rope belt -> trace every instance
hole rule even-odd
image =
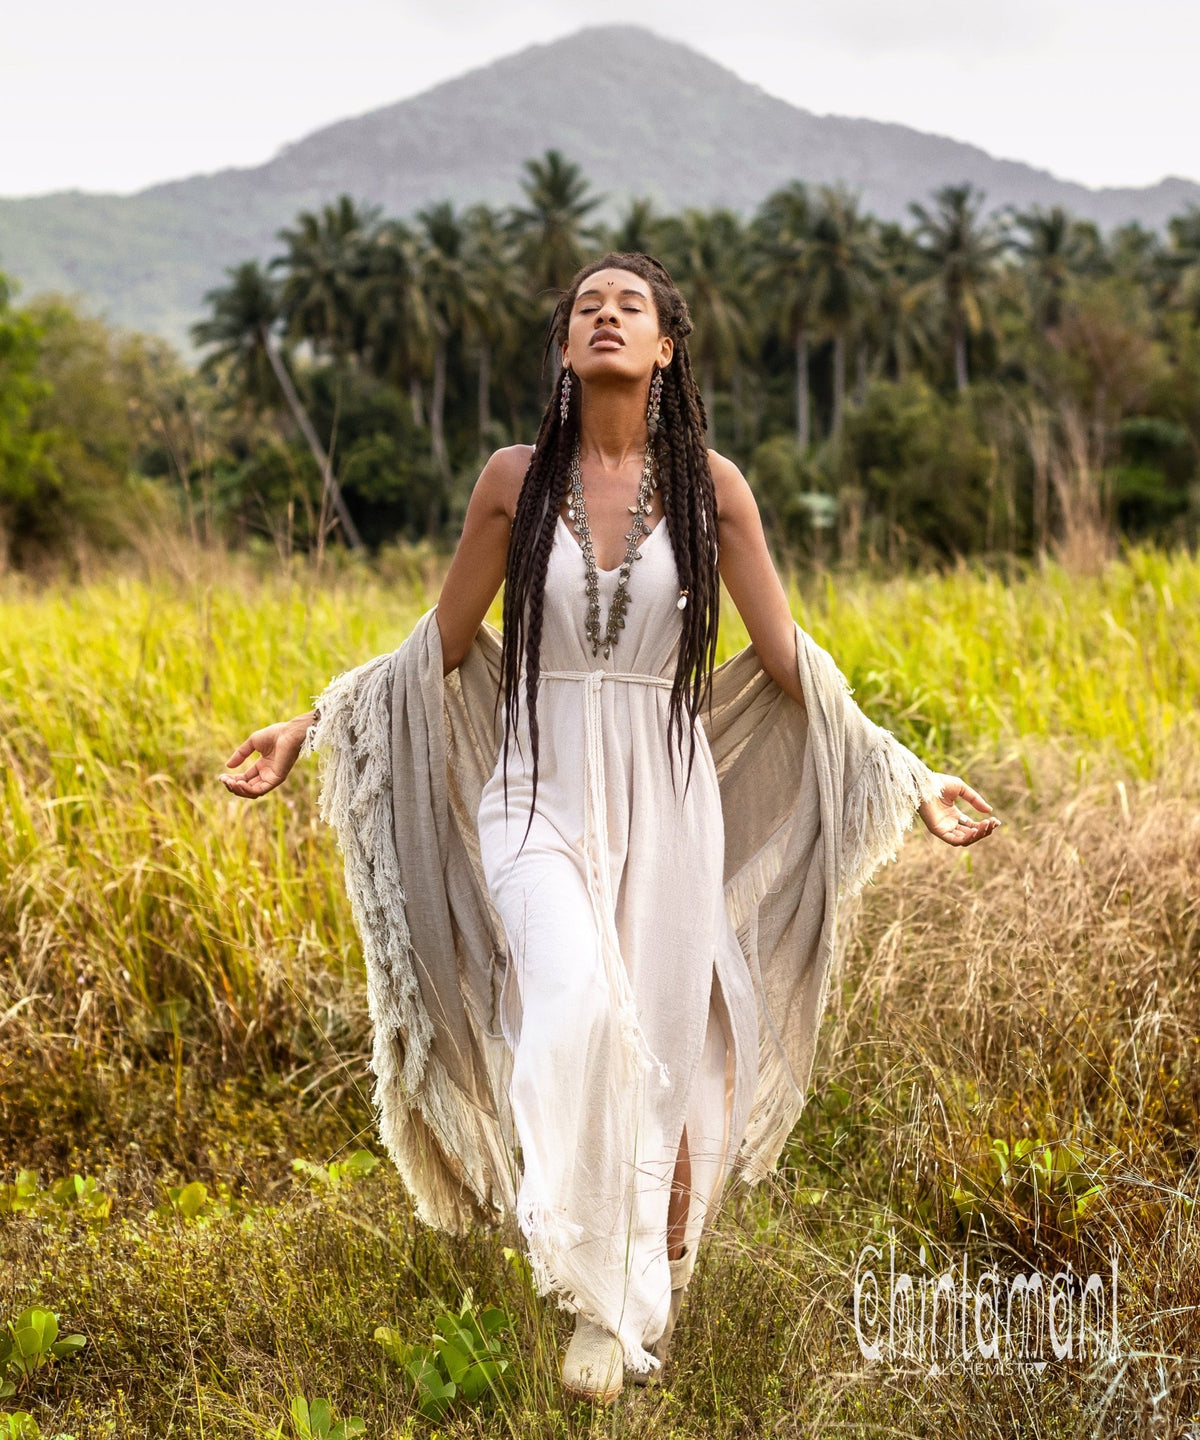
[[[584,686],[585,744],[585,790],[583,850],[586,862],[587,889],[597,916],[604,973],[615,1007],[626,1054],[640,1073],[657,1066],[661,1086],[670,1084],[667,1066],[651,1052],[639,1023],[634,995],[617,934],[609,862],[609,839],[601,705],[601,685],[614,682],[671,690],[673,681],[652,674],[595,670],[540,670],[540,680],[576,682]]]

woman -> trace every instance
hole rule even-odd
[[[515,1210],[539,1286],[577,1316],[561,1374],[569,1392],[604,1402],[660,1367],[705,1225],[737,1159],[751,1179],[771,1169],[803,1101],[833,950],[835,906],[892,853],[915,813],[947,844],[973,844],[1000,822],[966,818],[954,801],[991,810],[960,778],[934,775],[854,706],[831,660],[796,626],[768,551],[755,499],[737,467],[705,446],[706,414],[687,357],[688,307],[664,268],[647,255],[610,253],[579,271],[551,324],[563,367],[535,444],[497,451],[478,478],[438,603],[399,650],[334,681],[309,715],[253,733],[228,760],[231,768],[260,753],[242,775],[222,777],[231,793],[255,798],[280,784],[305,746],[328,752],[322,812],[338,826],[368,965],[382,1131],[425,1217],[450,1229]],[[720,579],[748,629],[753,646],[714,671]],[[503,702],[502,741],[484,722],[482,696]],[[503,636],[484,623],[502,581],[505,586]]]

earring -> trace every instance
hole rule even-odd
[[[564,368],[560,399],[560,415],[562,424],[566,424],[569,412],[571,388],[571,372],[570,368]]]
[[[660,410],[660,400],[663,384],[662,371],[661,367],[656,367],[650,384],[649,399],[647,414],[647,423],[650,435],[655,436],[658,427]]]

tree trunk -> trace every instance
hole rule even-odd
[[[433,460],[443,475],[448,474],[448,466],[444,434],[444,412],[446,385],[446,341],[439,339],[435,352],[433,382],[430,411],[431,445]]]
[[[868,357],[868,347],[865,340],[860,340],[856,353],[856,374],[854,396],[855,403],[861,405],[865,401],[867,385]]]
[[[363,542],[346,506],[338,484],[332,473],[331,463],[310,421],[282,358],[277,351],[267,328],[263,325],[261,332],[267,356],[296,423],[300,429],[321,471],[324,494],[331,503],[341,525],[347,543],[353,549],[361,549]]]
[[[487,435],[490,428],[490,384],[491,352],[489,343],[485,338],[480,341],[480,352],[478,386],[478,412],[479,448],[480,456],[484,453],[487,443]]]
[[[811,437],[809,375],[808,327],[802,323],[797,329],[795,337],[796,371],[796,385],[797,441],[801,451],[807,451]]]
[[[414,373],[409,378],[409,390],[414,424],[419,428],[424,428],[425,422],[422,383],[418,374]]]
[[[833,362],[833,407],[831,428],[834,439],[840,439],[844,421],[845,397],[845,336],[839,331],[834,337]]]
[[[954,323],[954,353],[956,385],[960,395],[967,391],[969,384],[967,356],[967,342],[966,329],[961,312],[956,312]]]

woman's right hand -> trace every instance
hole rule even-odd
[[[254,732],[235,750],[226,763],[228,769],[238,766],[257,751],[259,758],[239,775],[222,774],[218,777],[229,792],[248,798],[258,798],[280,785],[286,778],[297,758],[312,720],[310,715],[293,720],[276,723]]]

